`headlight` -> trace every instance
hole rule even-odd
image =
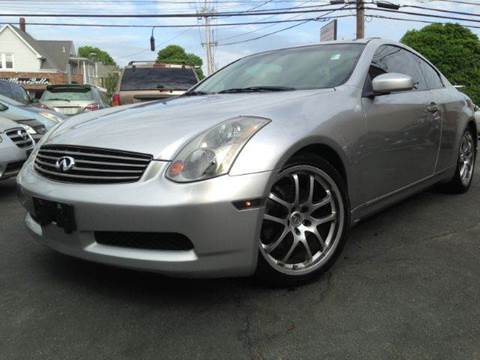
[[[250,138],[264,126],[270,122],[268,119],[256,117],[238,117],[223,122],[208,130],[202,133],[182,149],[168,168],[167,177],[172,180],[178,182],[188,182],[202,180],[214,177],[228,173],[236,158],[240,151]]]
[[[62,119],[59,117],[55,115],[48,112],[41,112],[38,114],[44,117],[49,119],[58,123],[58,122],[62,122]]]

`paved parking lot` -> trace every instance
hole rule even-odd
[[[276,290],[257,287],[249,279],[199,280],[175,280],[156,275],[113,268],[80,261],[57,254],[31,240],[23,226],[23,212],[16,200],[14,181],[0,183],[0,359],[274,359],[480,359],[480,177],[476,177],[471,192],[461,196],[443,195],[428,190],[355,227],[342,257],[332,269],[315,283],[299,288]]]

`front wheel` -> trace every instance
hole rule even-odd
[[[294,157],[275,179],[266,202],[259,244],[260,257],[256,275],[268,284],[284,286],[294,285],[305,282],[324,271],[331,266],[342,249],[349,224],[349,206],[345,183],[339,172],[328,162],[322,158],[312,155]]]
[[[473,132],[469,129],[466,129],[461,139],[458,154],[456,171],[454,176],[448,183],[439,185],[439,190],[450,193],[463,193],[467,192],[471,185],[473,177],[476,158],[476,149]]]

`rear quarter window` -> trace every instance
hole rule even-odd
[[[440,76],[435,69],[422,59],[419,59],[421,68],[428,86],[431,89],[439,89],[444,87],[443,83],[440,77]]]

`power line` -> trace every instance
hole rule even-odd
[[[434,14],[420,13],[412,12],[408,11],[394,10],[380,8],[366,7],[364,8],[367,10],[385,12],[392,13],[410,15],[425,17],[440,19],[445,19],[459,21],[476,22],[480,23],[480,20],[464,18],[447,16]]]
[[[44,14],[36,13],[32,14],[24,13],[2,13],[0,16],[7,17],[55,17],[72,18],[198,18],[200,14],[196,13],[147,14],[72,14],[68,13],[62,14]],[[305,13],[313,13],[330,11],[333,9],[312,9],[290,10],[287,11],[283,10],[260,10],[245,12],[246,11],[228,12],[222,12],[202,13],[201,16],[206,17],[220,17],[243,16],[274,15],[298,14]],[[332,6],[329,4],[315,6],[317,7]]]
[[[379,15],[375,15],[367,14],[367,17],[372,18],[395,20],[407,22],[414,22],[430,24],[438,24],[438,22],[425,20],[420,19],[416,19],[402,18],[390,16]],[[465,27],[469,28],[480,29],[480,26],[470,25],[462,25]]]
[[[220,44],[218,45],[221,46],[228,46],[257,40],[291,29],[302,25],[307,23],[308,22],[312,21],[327,20],[322,18],[336,11],[340,11],[345,9],[348,5],[348,4],[341,8],[334,10],[333,10],[318,17],[313,20],[309,19],[301,22],[297,24],[291,25],[287,27],[271,32],[255,37],[248,39],[231,42]],[[342,17],[350,16],[354,16],[352,15],[346,15]],[[337,16],[340,17],[342,16]]]
[[[250,34],[275,26],[275,24],[272,24],[253,30],[241,33],[242,34],[237,34],[220,39],[219,41],[224,41],[229,40]],[[277,15],[271,15],[261,19],[264,20],[275,17]],[[294,19],[299,17],[303,15],[299,14],[292,17],[287,18],[290,19]],[[313,0],[305,0],[299,5],[302,5],[308,2],[310,2]]]
[[[198,5],[198,1],[191,1],[159,0],[139,0],[135,1],[127,0],[83,0],[75,4],[82,3],[86,4],[91,3],[100,3],[115,4],[122,3],[137,4],[144,3],[157,4],[194,5]],[[51,3],[55,4],[60,3],[71,3],[70,0],[6,0],[0,0],[1,3],[21,3],[23,2],[28,4],[37,3]],[[267,0],[217,0],[217,4],[243,4],[262,3]],[[270,0],[273,4],[287,3],[291,4],[293,0]],[[317,2],[327,3],[330,1],[324,0],[317,0]]]
[[[200,28],[206,26],[203,24],[179,24],[177,25],[173,24],[169,25],[153,24],[112,24],[90,23],[92,24],[84,23],[67,23],[45,22],[29,22],[27,26],[53,26],[76,27],[122,28],[154,28]],[[314,20],[317,18],[312,16],[312,18],[292,19],[264,21],[241,22],[225,23],[218,23],[210,24],[210,26],[215,27],[241,26],[248,25],[253,25],[272,24],[283,23],[300,22],[307,19]],[[11,24],[11,22],[0,22],[0,25],[4,25]]]
[[[415,5],[401,5],[401,8],[412,8],[437,12],[438,12],[461,15],[473,16],[477,17],[480,16],[480,14],[451,10],[434,8],[421,6]]]
[[[430,0],[432,1],[443,2],[455,4],[462,4],[469,5],[480,6],[480,3],[477,2],[477,3],[469,1],[457,0]]]

